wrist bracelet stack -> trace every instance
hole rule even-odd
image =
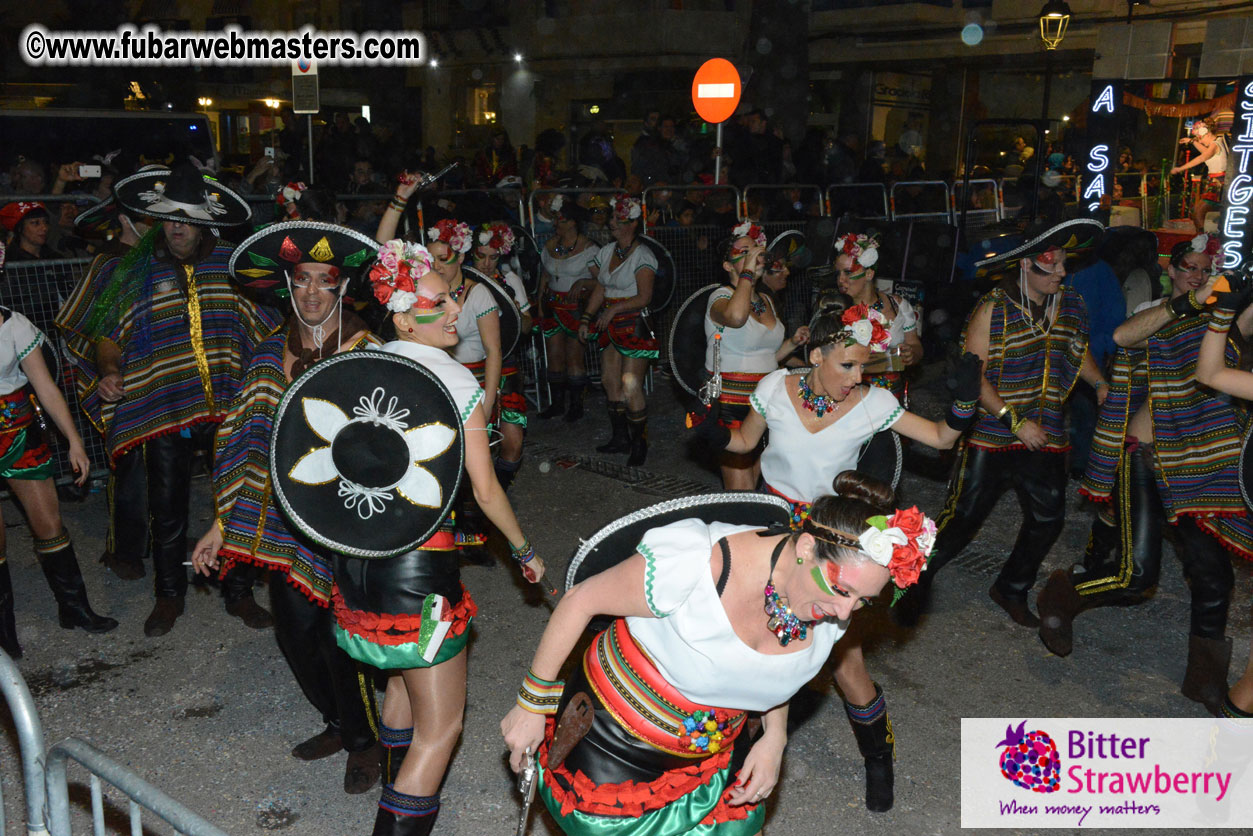
[[[958,431],[963,431],[973,422],[977,404],[976,400],[967,401],[955,400],[950,405],[949,412],[945,420],[947,425]]]
[[[524,538],[524,541],[521,547],[514,547],[511,543],[510,548],[513,559],[521,566],[528,564],[536,557],[536,552],[533,546],[528,539]]]
[[[1208,324],[1208,329],[1216,332],[1225,333],[1229,331],[1231,325],[1236,317],[1236,311],[1220,308],[1215,308],[1210,314]]]
[[[527,712],[542,715],[555,715],[558,707],[564,686],[564,682],[560,680],[545,680],[535,675],[532,670],[528,669],[517,697],[517,705]]]
[[[1015,410],[1010,404],[1006,403],[994,416],[1012,433],[1016,435],[1020,428],[1028,420],[1024,417],[1019,417]]]
[[[403,214],[404,211],[407,205],[408,200],[394,195],[389,202],[389,208]]]
[[[749,271],[745,271],[739,273],[738,279],[742,281],[746,280],[751,282],[754,278],[754,274]]]
[[[580,319],[580,323],[589,323],[593,320],[593,316],[590,312],[586,312],[586,311],[581,314]]]

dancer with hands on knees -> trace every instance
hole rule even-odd
[[[601,534],[616,538],[605,563],[633,550],[625,538],[640,539],[632,555],[575,585],[557,606],[502,729],[515,771],[535,752],[541,798],[565,833],[675,834],[695,831],[722,836],[760,834],[766,816],[763,802],[776,788],[785,747],[788,700],[819,671],[855,612],[876,598],[891,579],[899,588],[915,582],[929,552],[935,526],[915,509],[892,512],[890,487],[850,471],[834,485],[840,495],[819,497],[799,531],[786,531],[787,506],[775,498],[752,495],[694,497],[679,509],[667,502],[614,523]],[[565,683],[559,680],[562,667],[590,620],[597,615],[617,616],[610,627],[599,634]],[[693,515],[660,527],[649,527],[650,509],[685,514]],[[581,739],[572,722],[579,703],[593,705]],[[751,741],[745,713],[762,712],[761,736]],[[762,528],[761,505],[773,505],[772,528]]]

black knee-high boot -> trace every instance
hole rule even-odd
[[[865,802],[867,809],[873,812],[884,812],[892,808],[894,801],[894,736],[883,692],[880,686],[875,683],[876,696],[868,705],[858,706],[845,701],[844,705],[860,751],[864,759],[866,771],[866,791]]]
[[[118,622],[114,619],[96,614],[90,607],[83,579],[70,538],[64,531],[60,536],[49,540],[34,540],[34,546],[44,573],[58,606],[59,624],[66,629],[81,628],[91,633],[103,633],[118,627]]]
[[[567,378],[563,373],[549,373],[548,383],[552,398],[550,406],[539,412],[538,417],[542,419],[549,419],[562,415],[566,409]]]
[[[627,431],[627,422],[626,407],[624,402],[609,402],[607,406],[612,434],[610,439],[607,443],[597,447],[596,451],[602,453],[619,453],[628,452],[631,448],[630,440]]]
[[[645,461],[648,447],[647,440],[647,410],[627,412],[627,425],[629,440],[629,456],[626,465],[635,467],[642,465]]]
[[[384,786],[372,836],[427,836],[431,833],[440,808],[440,799],[438,795],[421,797],[407,795],[396,791],[393,786]]]
[[[568,405],[563,420],[568,423],[573,423],[579,420],[584,414],[584,393],[588,383],[587,375],[579,375],[569,377],[568,388]]]
[[[413,731],[412,727],[401,729],[380,725],[379,738],[382,750],[381,755],[382,781],[385,787],[394,785],[405,756],[408,751],[412,741]]]
[[[9,569],[5,555],[0,554],[0,647],[12,658],[22,658],[22,649],[17,639],[15,617],[14,597]]]
[[[497,479],[503,490],[507,492],[515,479],[521,465],[521,458],[517,461],[509,461],[502,458],[497,458],[494,462],[494,468]]]

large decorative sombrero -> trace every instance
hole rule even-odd
[[[1018,259],[1037,257],[1050,250],[1060,248],[1071,254],[1093,248],[1101,241],[1105,231],[1105,226],[1095,219],[1081,218],[1068,220],[1044,229],[1042,224],[1028,229],[1026,242],[1003,253],[974,262],[976,268],[988,268],[1003,263],[1007,265]]]
[[[463,265],[461,270],[471,280],[482,284],[490,290],[498,306],[500,315],[500,332],[502,356],[508,356],[516,345],[521,333],[521,315],[511,293],[499,283],[473,268]]]
[[[170,221],[215,228],[227,228],[248,222],[252,215],[251,209],[245,200],[210,176],[202,173],[192,164],[188,163],[172,168],[147,168],[114,183],[113,192],[119,204],[137,215],[148,215],[160,221]]]
[[[674,379],[685,393],[695,399],[701,399],[701,390],[707,380],[705,365],[707,341],[705,330],[706,311],[713,291],[725,286],[720,284],[710,284],[701,288],[684,300],[676,312],[669,335],[668,346],[668,355]],[[689,404],[689,408],[695,408],[694,404]]]
[[[667,248],[655,239],[647,235],[639,235],[638,240],[650,249],[655,257],[658,265],[655,275],[652,296],[648,306],[650,311],[657,312],[664,310],[671,302],[677,282],[678,273],[673,257]]]
[[[241,286],[264,292],[271,292],[285,287],[286,275],[299,263],[319,263],[334,266],[342,273],[360,268],[376,257],[380,246],[370,237],[351,229],[325,222],[296,220],[272,224],[259,230],[239,244],[232,253],[227,266],[231,275]]]
[[[621,563],[634,554],[646,531],[686,519],[698,518],[707,523],[717,522],[763,527],[777,526],[781,532],[786,531],[791,517],[791,504],[775,495],[741,492],[723,492],[699,495],[670,500],[635,511],[603,527],[589,538],[583,541],[572,557],[566,575],[566,590],[589,577]],[[693,555],[693,559],[700,559],[700,555]]]
[[[272,437],[270,463],[274,493],[283,512],[300,533],[332,551],[363,558],[388,558],[411,550],[430,538],[450,512],[461,478],[464,461],[463,427],[452,396],[431,370],[408,358],[381,351],[352,351],[318,362],[288,388],[277,410]]]

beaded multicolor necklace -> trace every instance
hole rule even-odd
[[[798,395],[803,406],[808,410],[814,412],[817,418],[822,418],[828,412],[837,409],[840,402],[833,399],[827,395],[821,395],[814,393],[808,383],[808,375],[804,375],[799,378],[798,389]]]
[[[782,538],[771,555],[770,574],[764,592],[764,611],[768,617],[767,628],[775,634],[781,645],[785,647],[793,640],[806,640],[809,627],[815,622],[801,620],[783,601],[773,585],[773,570],[788,538]]]
[[[577,234],[574,240],[569,246],[564,246],[558,241],[554,242],[553,251],[553,255],[558,258],[565,257],[573,252],[578,243]]]
[[[615,244],[614,252],[615,256],[620,262],[625,261],[626,256],[631,252],[637,242],[634,239],[624,250],[620,245]]]
[[[451,290],[449,295],[453,301],[459,302],[462,295],[465,293],[467,282],[463,274],[460,283],[456,289]]]
[[[766,303],[764,298],[760,297],[754,299],[750,297],[750,309],[753,314],[760,316],[765,314],[766,310]]]

